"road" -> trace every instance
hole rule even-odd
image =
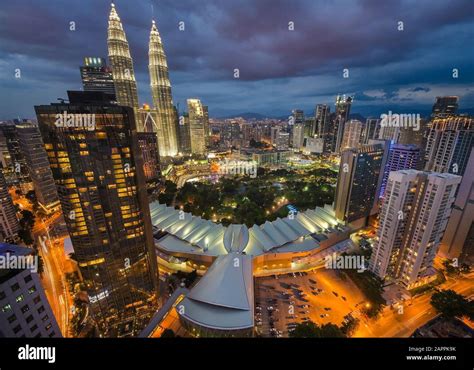
[[[73,299],[68,290],[68,285],[65,276],[67,262],[64,253],[64,241],[65,237],[52,238],[48,230],[62,220],[60,211],[45,220],[37,218],[33,231],[33,235],[39,246],[38,251],[44,262],[44,272],[42,275],[42,279],[48,300],[51,306],[63,336],[66,337],[70,335],[69,326],[69,320],[73,303]]]
[[[356,337],[408,337],[418,328],[437,316],[436,312],[430,303],[431,296],[433,292],[430,292],[411,299],[410,301],[406,302],[402,310],[386,307],[379,318],[376,320],[369,320],[363,319],[353,336]],[[468,297],[474,294],[474,274],[472,273],[468,276],[456,279],[449,278],[446,282],[439,286],[440,289],[452,289],[461,294]]]

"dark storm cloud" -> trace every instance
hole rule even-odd
[[[253,110],[268,114],[281,114],[295,107],[312,108],[318,102],[332,103],[336,93],[350,93],[356,96],[354,108],[402,102],[408,105],[432,104],[435,94],[454,91],[461,96],[461,104],[474,104],[471,87],[474,80],[471,45],[474,34],[472,0],[437,1],[311,0],[205,0],[201,1],[185,0],[117,0],[116,5],[130,43],[142,101],[149,101],[148,57],[147,52],[149,31],[152,15],[156,18],[166,50],[175,101],[183,103],[187,97],[200,97],[210,108],[211,114],[223,115]],[[45,104],[65,94],[65,89],[80,89],[79,67],[84,56],[107,56],[107,20],[110,2],[99,0],[64,1],[60,0],[20,0],[9,2],[4,1],[0,10],[0,74],[1,89],[0,118],[19,115],[31,115],[33,104]],[[21,68],[22,81],[14,80],[15,68]],[[343,68],[349,68],[350,78],[342,79]],[[452,68],[459,69],[459,79],[452,79]],[[240,72],[240,80],[232,78],[236,67]],[[184,22],[185,31],[178,30],[179,21]],[[76,31],[69,31],[70,22],[75,22]],[[397,30],[399,20],[403,22],[404,31]],[[294,31],[288,30],[289,21],[294,23]]]

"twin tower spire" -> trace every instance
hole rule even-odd
[[[171,87],[166,57],[161,39],[154,20],[153,19],[150,33],[149,48],[149,74],[153,105],[157,113],[157,133],[160,156],[174,156],[178,153],[177,132],[177,118],[172,99]],[[140,117],[137,87],[133,65],[128,42],[119,16],[112,2],[108,25],[108,54],[111,65],[117,101],[119,105],[128,106],[134,109],[136,121],[139,126],[141,121]]]

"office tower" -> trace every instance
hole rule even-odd
[[[15,120],[12,122],[4,122],[0,123],[0,139],[2,148],[2,152],[0,161],[2,162],[5,179],[8,185],[19,185],[21,191],[25,194],[29,191],[34,189],[28,171],[25,158],[21,149],[20,146],[17,128],[15,124],[25,123],[30,121],[24,120]],[[5,144],[6,146],[6,152],[5,149]]]
[[[222,147],[227,148],[236,147],[240,147],[241,143],[240,134],[241,136],[240,125],[235,122],[226,122],[221,126],[220,137],[220,143]]]
[[[384,172],[379,197],[383,197],[390,172],[408,169],[422,170],[422,152],[421,148],[415,145],[389,144],[388,158],[384,168]]]
[[[2,239],[10,242],[14,242],[17,238],[20,227],[16,214],[16,210],[9,193],[7,185],[4,177],[2,172],[0,170],[0,235]]]
[[[26,160],[26,165],[31,179],[33,183],[36,197],[38,204],[45,213],[49,214],[59,209],[59,201],[56,188],[49,164],[47,152],[45,150],[44,144],[37,126],[30,123],[23,123],[17,126],[20,147]]]
[[[329,105],[325,104],[318,104],[315,109],[315,115],[314,124],[311,131],[311,137],[325,138],[329,131],[329,126],[328,128],[329,121],[330,109]]]
[[[338,95],[336,98],[336,105],[334,126],[333,131],[334,129],[333,143],[332,147],[334,152],[339,153],[341,150],[341,145],[345,128],[345,124],[349,118],[350,110],[353,98],[352,97],[340,96]]]
[[[361,137],[361,144],[365,145],[369,143],[369,140],[373,140],[378,138],[379,136],[380,125],[380,121],[379,119],[371,118],[367,118],[365,124]]]
[[[162,179],[161,174],[159,153],[156,134],[153,132],[137,132],[138,147],[143,158],[143,169],[148,195],[158,195],[161,185]]]
[[[30,338],[48,337],[53,338],[61,337],[61,333],[46,296],[38,274],[34,269],[37,262],[32,254],[32,249],[15,245],[0,243],[0,256],[5,259],[11,260],[15,259],[19,265],[26,268],[13,268],[0,269],[0,337],[15,338],[25,337]]]
[[[311,137],[312,135],[312,131],[315,126],[315,117],[306,117],[304,121],[304,136],[307,137]]]
[[[474,147],[470,155],[454,204],[448,224],[441,243],[440,252],[444,257],[452,259],[457,258],[462,262],[471,262],[474,256],[473,249],[474,245],[473,241],[474,233]]]
[[[144,325],[155,308],[158,276],[142,156],[137,137],[135,115],[131,107],[117,106],[102,93],[68,91],[70,104],[62,103],[34,107],[60,197],[65,220],[88,295],[92,312],[105,336],[120,336],[135,335]],[[69,118],[77,123],[73,126],[63,125],[61,121],[65,111]]]
[[[390,173],[381,212],[379,217],[378,240],[374,248],[370,262],[369,269],[381,278],[395,279],[408,288],[424,283],[433,275],[432,266],[442,236],[447,224],[457,187],[461,180],[460,176],[444,173],[430,173],[414,170],[402,170]]]
[[[303,147],[305,135],[304,134],[305,128],[303,124],[298,124],[294,126],[293,131],[293,140],[292,145],[294,149],[299,150]]]
[[[189,120],[190,137],[191,151],[194,154],[198,154],[202,155],[206,153],[206,141],[208,142],[207,136],[209,135],[207,107],[202,105],[201,101],[198,99],[187,99],[188,114]]]
[[[189,117],[188,113],[184,113],[179,119],[178,133],[178,137],[179,151],[182,154],[190,154],[191,152],[190,132],[189,121]]]
[[[133,65],[133,61],[131,56],[128,42],[120,18],[117,13],[114,4],[112,4],[109,16],[108,27],[108,36],[107,40],[108,48],[108,54],[112,69],[113,79],[115,90],[116,99],[119,105],[131,107],[135,110],[135,115],[139,107],[137,88]]]
[[[349,148],[356,148],[360,145],[362,133],[363,133],[364,126],[362,122],[358,120],[349,120],[345,125],[344,133],[343,138],[341,144],[341,151]]]
[[[463,175],[466,168],[467,163],[471,150],[474,145],[474,118],[458,116],[451,116],[444,118],[437,118],[433,119],[428,134],[425,155],[425,170],[437,172],[447,172],[460,175]]]
[[[444,97],[437,97],[432,109],[432,118],[443,118],[451,115],[455,115],[457,111],[459,98],[456,96],[448,96]]]
[[[115,99],[115,87],[111,68],[107,66],[104,58],[96,57],[84,57],[84,65],[80,67],[80,70],[82,81],[84,91],[100,91],[111,95],[111,99]]]
[[[154,108],[159,112],[159,124],[161,127],[162,135],[158,135],[158,142],[161,156],[175,156],[178,152],[178,124],[177,126],[178,118],[173,105],[171,87],[166,57],[160,35],[156,26],[153,20],[150,34],[149,47],[149,69],[151,90]]]
[[[383,145],[379,144],[362,146],[357,149],[353,148],[342,152],[338,177],[334,207],[336,218],[347,223],[365,224],[366,219],[369,215],[371,210],[374,205],[383,163],[385,150]]]

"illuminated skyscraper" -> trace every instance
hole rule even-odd
[[[191,152],[194,154],[206,154],[206,142],[208,142],[209,129],[208,128],[208,120],[207,107],[202,105],[201,101],[198,99],[187,99],[187,103],[189,119],[190,138]]]
[[[130,52],[129,46],[120,18],[117,13],[114,4],[112,4],[108,24],[108,37],[107,41],[109,58],[112,68],[113,79],[115,88],[116,99],[119,105],[133,108],[137,119],[139,117],[138,112],[139,105],[137,89],[133,65],[133,61]]]
[[[385,197],[379,217],[378,239],[372,253],[369,267],[378,277],[396,279],[409,288],[421,283],[433,276],[432,265],[449,218],[457,187],[461,180],[460,176],[444,173],[430,173],[413,170],[401,170],[390,173],[385,193]]]
[[[447,172],[463,176],[471,151],[474,146],[474,118],[459,116],[449,116],[445,118],[437,118],[432,120],[430,130],[429,128],[425,156],[425,170],[439,172]]]
[[[80,69],[83,86],[84,91],[101,91],[105,93],[111,94],[112,97],[115,97],[115,89],[113,77],[111,68],[106,65],[105,59],[97,57],[86,57],[84,60],[84,65],[80,67]]]
[[[336,104],[335,117],[334,128],[333,147],[333,151],[337,153],[341,152],[341,145],[345,129],[345,125],[349,118],[350,110],[353,98],[352,97],[340,96],[338,95],[336,98]]]
[[[24,122],[17,126],[20,148],[25,158],[28,171],[31,179],[34,185],[34,189],[37,201],[39,205],[45,213],[49,214],[60,208],[59,200],[54,181],[49,164],[48,158],[38,127],[31,122]]]
[[[325,104],[317,104],[315,111],[315,117],[314,124],[312,128],[310,136],[315,137],[322,138],[326,138],[329,129],[328,125],[329,121],[330,109],[329,105]]]
[[[437,97],[432,109],[432,118],[441,118],[456,114],[458,106],[459,97],[455,96],[446,96],[442,97]]]
[[[356,148],[360,145],[362,134],[364,129],[364,125],[361,121],[357,120],[349,120],[345,125],[344,133],[343,135],[343,139],[341,143],[341,150],[352,148]]]
[[[143,155],[140,149],[133,110],[129,107],[118,106],[107,100],[102,92],[73,92],[69,91],[69,104],[61,103],[35,107],[40,128],[59,195],[64,216],[91,305],[92,312],[105,336],[119,336],[134,335],[143,328],[156,306],[157,270],[143,162]],[[57,124],[65,114],[77,124],[71,127]]]
[[[4,240],[12,242],[16,240],[20,226],[16,214],[16,210],[9,193],[8,188],[6,183],[2,172],[0,170],[0,240]]]
[[[385,150],[384,146],[380,144],[374,145],[366,145],[356,149],[349,149],[342,152],[338,177],[334,207],[336,217],[341,220],[347,223],[360,222],[362,227],[369,215],[371,210],[375,203],[377,190],[380,182]]]
[[[171,87],[166,57],[160,36],[154,20],[153,20],[150,34],[149,49],[149,69],[151,90],[154,108],[158,111],[158,122],[159,130],[157,131],[160,156],[164,157],[169,156],[175,156],[178,152],[178,141],[177,126],[178,118],[173,105]]]

